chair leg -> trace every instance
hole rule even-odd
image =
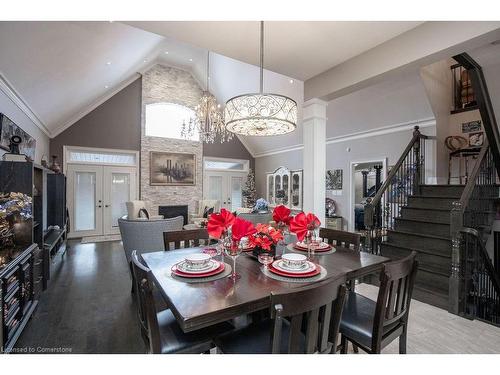
[[[341,354],[347,354],[348,350],[348,342],[345,336],[343,334],[341,337]]]
[[[403,331],[403,332],[399,338],[399,353],[402,354],[406,354],[407,352],[407,347],[406,349],[407,343],[407,329],[405,324]]]

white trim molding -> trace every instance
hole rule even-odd
[[[423,128],[435,126],[436,122],[435,118],[429,118],[408,122],[395,124],[359,132],[355,132],[335,137],[326,138],[326,144],[328,145],[347,141],[389,134],[412,129],[416,126]],[[302,150],[304,148],[303,144],[298,144],[290,146],[275,149],[273,151],[257,153],[253,156],[256,158],[264,157],[289,152]]]
[[[4,75],[0,71],[0,90],[21,110],[41,131],[45,134],[50,137],[51,135],[49,130],[39,117],[31,108],[18,92],[14,88],[12,84],[8,81]]]

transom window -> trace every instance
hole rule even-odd
[[[183,123],[188,124],[191,118],[195,118],[195,114],[192,109],[185,106],[173,103],[155,103],[146,105],[145,110],[145,132],[146,136],[162,137],[166,138],[183,139],[194,141],[199,141],[199,134],[196,129],[191,137],[187,138],[183,137],[181,134]]]

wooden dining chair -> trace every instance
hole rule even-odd
[[[137,299],[138,315],[141,333],[149,349],[150,353],[159,354],[203,353],[208,351],[214,347],[213,339],[218,336],[235,328],[230,323],[221,323],[204,329],[198,330],[188,333],[184,333],[178,324],[175,317],[172,312],[168,309],[157,311],[155,300],[153,293],[153,285],[151,279],[151,271],[143,264],[136,250],[132,252],[132,262],[134,275],[137,282]]]
[[[219,337],[215,340],[217,348],[223,353],[246,354],[309,353],[330,353],[332,348],[337,346],[337,335],[346,292],[344,284],[346,278],[337,278],[314,283],[303,288],[293,289],[284,293],[271,293],[270,300],[271,318],[253,323],[243,328],[230,332]]]
[[[361,250],[360,249],[360,241],[361,237],[360,234],[344,231],[325,228],[320,228],[319,236],[323,238],[325,242],[329,243],[331,245],[336,245],[341,246],[347,248],[351,248],[357,251]]]
[[[165,250],[171,250],[171,243],[175,243],[173,249],[179,249],[192,247],[196,247],[210,244],[210,240],[209,235],[207,229],[196,229],[175,231],[165,232],[163,234]]]
[[[406,354],[407,331],[409,311],[413,288],[418,266],[416,259],[416,252],[412,252],[408,257],[384,264],[380,277],[380,284],[377,302],[354,292],[348,292],[346,301],[340,325],[341,341],[341,352],[346,354],[349,342],[369,353],[380,353],[382,349],[394,340],[399,337],[399,354]]]

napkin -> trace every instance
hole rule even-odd
[[[245,220],[238,217],[236,217],[232,226],[231,232],[233,241],[239,241],[244,237],[248,237],[256,233],[256,230],[254,226],[251,222]]]
[[[210,236],[217,239],[220,239],[223,233],[227,231],[235,221],[235,217],[232,213],[223,208],[218,214],[216,213],[210,215],[207,226],[207,230]]]
[[[291,211],[289,208],[283,205],[278,205],[280,206],[275,207],[273,211],[273,220],[277,223],[284,223],[285,225],[289,225],[289,223],[292,218],[290,215]]]
[[[313,230],[320,226],[321,222],[314,214],[310,213],[306,214],[302,212],[294,217],[290,222],[290,231],[296,234],[299,241],[303,240],[308,230]]]

